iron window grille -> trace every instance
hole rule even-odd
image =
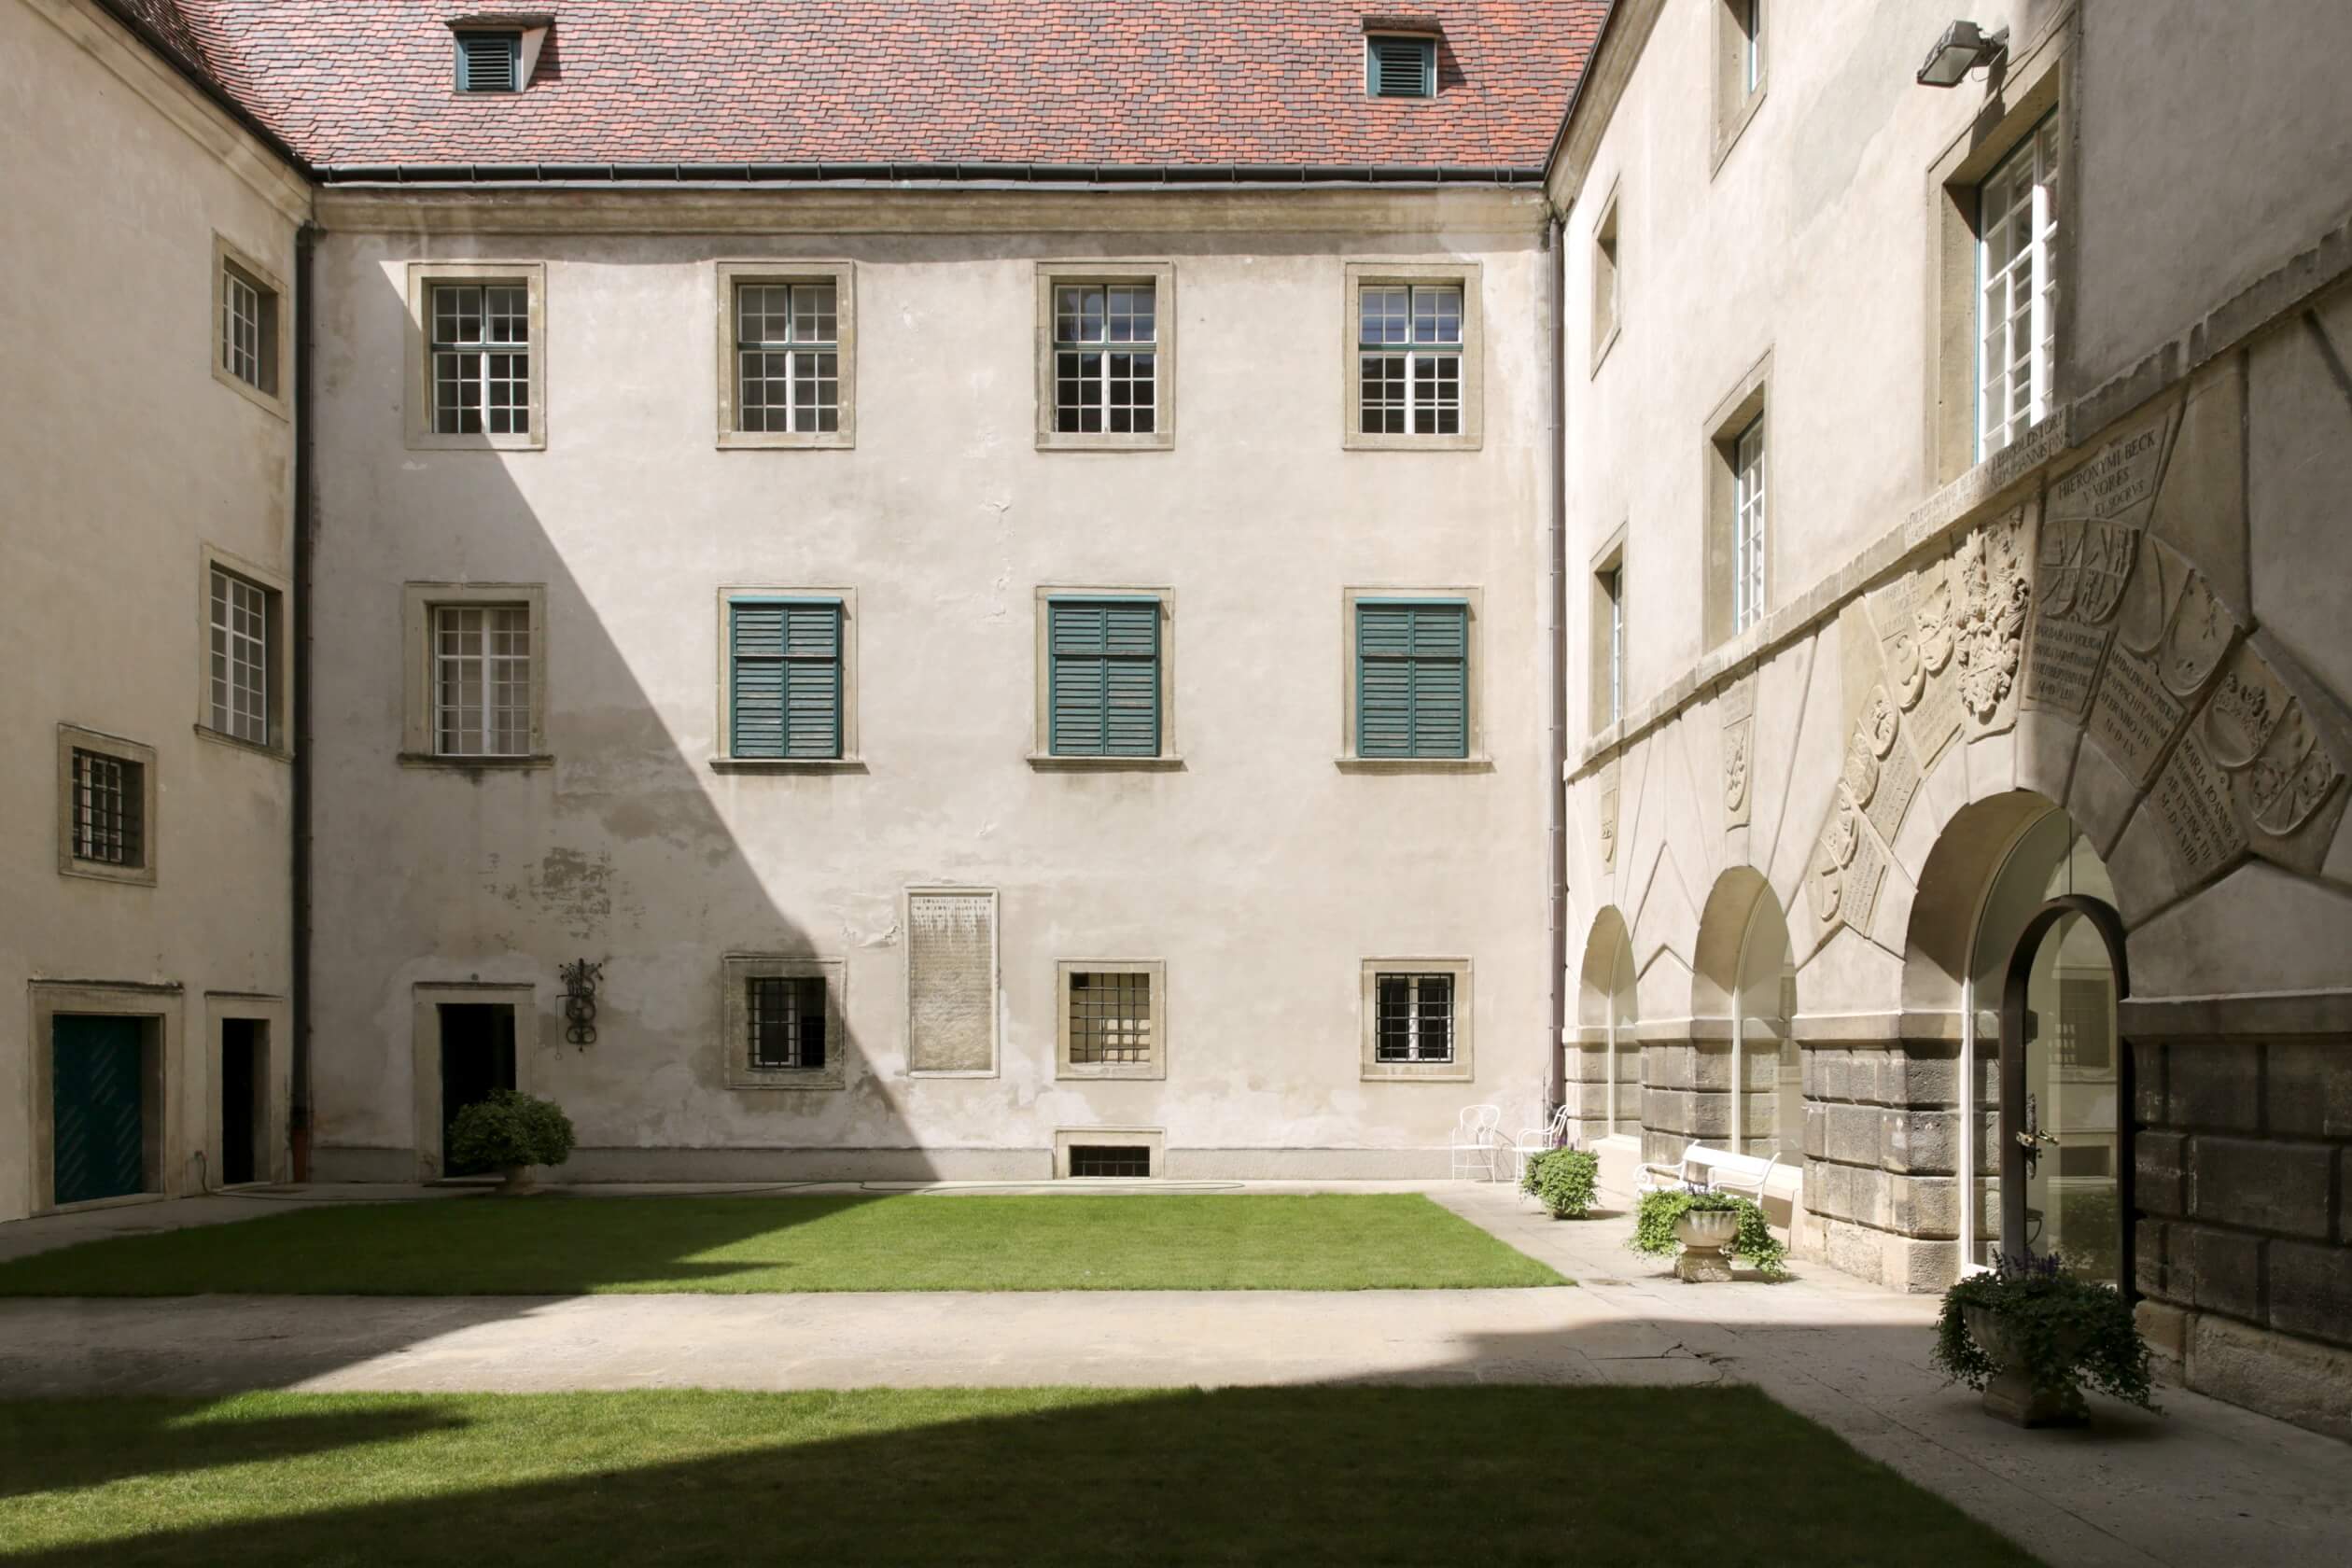
[[[265,589],[216,567],[210,580],[210,727],[219,733],[260,746],[270,744],[269,699],[270,596]]]
[[[1057,433],[1151,434],[1156,430],[1156,381],[1157,349],[1155,284],[1146,283],[1060,285],[1054,289],[1055,428]]]
[[[435,753],[445,756],[527,756],[531,748],[532,627],[527,605],[443,605],[433,609]]]
[[[832,283],[747,283],[736,286],[737,427],[746,432],[835,433],[840,429],[839,335],[836,287]]]
[[[1071,1063],[1081,1065],[1149,1064],[1154,1048],[1152,975],[1142,973],[1078,972],[1069,975],[1068,995]]]
[[[144,768],[140,763],[76,747],[72,752],[73,820],[71,851],[76,859],[129,870],[145,866]]]
[[[518,33],[472,31],[455,33],[455,91],[466,93],[511,92],[521,90],[520,72],[521,37]]]
[[[274,356],[270,343],[270,316],[275,298],[232,263],[224,262],[221,301],[221,364],[230,374],[264,393],[275,395]]]
[[[1380,973],[1377,979],[1376,1059],[1381,1062],[1421,1062],[1450,1063],[1454,1058],[1454,976],[1447,973]]]
[[[440,284],[431,288],[429,359],[432,367],[434,432],[442,435],[526,435],[530,428],[530,341],[528,287],[519,284]]]
[[[1764,612],[1766,583],[1765,434],[1761,414],[1737,437],[1734,446],[1733,570],[1733,629],[1735,634],[1759,620]]]
[[[1147,1146],[1099,1145],[1072,1144],[1069,1152],[1069,1172],[1071,1177],[1147,1178],[1151,1175],[1150,1150]]]
[[[1463,300],[1460,286],[1366,285],[1359,294],[1360,428],[1364,434],[1455,435],[1461,433]]]
[[[1435,94],[1435,39],[1423,37],[1389,36],[1369,38],[1366,42],[1366,91],[1370,96],[1392,98],[1433,98]]]
[[[1978,457],[1993,456],[2050,413],[2052,409],[2056,294],[2053,259],[2059,223],[2059,117],[2054,111],[1987,177],[1979,189],[1979,254]]]
[[[819,977],[762,977],[747,980],[748,1043],[751,1069],[764,1071],[821,1068],[825,1063],[827,1045],[827,1003],[825,981]]]

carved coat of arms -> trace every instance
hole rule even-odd
[[[2013,686],[2020,665],[2022,637],[2030,592],[2020,557],[2021,512],[1972,534],[1964,551],[1960,567],[1963,596],[1956,643],[1962,701],[1981,722],[1992,720]]]

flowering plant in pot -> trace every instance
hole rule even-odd
[[[1690,1188],[1665,1188],[1642,1195],[1631,1248],[1642,1255],[1676,1258],[1676,1274],[1689,1282],[1731,1279],[1729,1258],[1741,1258],[1770,1280],[1785,1277],[1786,1246],[1772,1237],[1767,1217],[1754,1201],[1732,1195]]]
[[[1561,1148],[1530,1156],[1521,1176],[1520,1191],[1537,1198],[1555,1219],[1586,1217],[1595,1200],[1599,1162],[1597,1154],[1588,1150]]]
[[[503,1191],[515,1192],[528,1190],[530,1167],[558,1165],[567,1159],[575,1144],[574,1127],[566,1114],[554,1102],[503,1088],[459,1111],[451,1127],[448,1154],[452,1161],[497,1169],[504,1179]]]
[[[2113,1286],[2079,1279],[2066,1269],[2061,1257],[2020,1253],[1999,1255],[1992,1271],[1967,1276],[1946,1291],[1931,1361],[1952,1379],[1981,1392],[1986,1410],[2020,1425],[2074,1424],[2088,1419],[2083,1385],[2151,1411],[2149,1356],[2128,1303]]]

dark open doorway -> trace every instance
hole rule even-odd
[[[451,1129],[458,1112],[498,1090],[517,1087],[514,1008],[507,1003],[441,1003],[439,1008],[441,1029],[442,1174],[449,1176],[479,1174],[488,1168],[461,1163],[449,1154]]]
[[[268,1179],[272,1172],[267,1145],[268,1118],[265,1099],[269,1079],[266,1020],[225,1017],[221,1022],[219,1088],[221,1138],[218,1182],[225,1186]]]

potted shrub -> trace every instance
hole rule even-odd
[[[558,1165],[567,1159],[575,1144],[575,1131],[567,1114],[552,1101],[511,1090],[497,1090],[482,1100],[462,1108],[452,1124],[448,1153],[453,1161],[497,1169],[503,1179],[502,1191],[514,1193],[530,1189],[529,1168]]]
[[[1586,1217],[1592,1206],[1597,1187],[1598,1155],[1590,1151],[1563,1147],[1529,1157],[1521,1180],[1521,1192],[1535,1197],[1555,1219]]]
[[[1731,1279],[1730,1258],[1740,1258],[1769,1279],[1785,1277],[1785,1245],[1774,1239],[1762,1210],[1754,1201],[1732,1195],[1688,1189],[1662,1189],[1644,1194],[1638,1210],[1635,1234],[1629,1246],[1643,1255],[1675,1258],[1675,1274],[1687,1282],[1721,1281]]]
[[[1963,1278],[1944,1294],[1932,1363],[1950,1379],[1980,1391],[1987,1411],[2023,1427],[2077,1423],[2088,1419],[2083,1384],[2151,1411],[2149,1355],[2128,1303],[2114,1287],[2076,1278],[2057,1256],[2003,1255],[1996,1258],[1994,1270]]]

